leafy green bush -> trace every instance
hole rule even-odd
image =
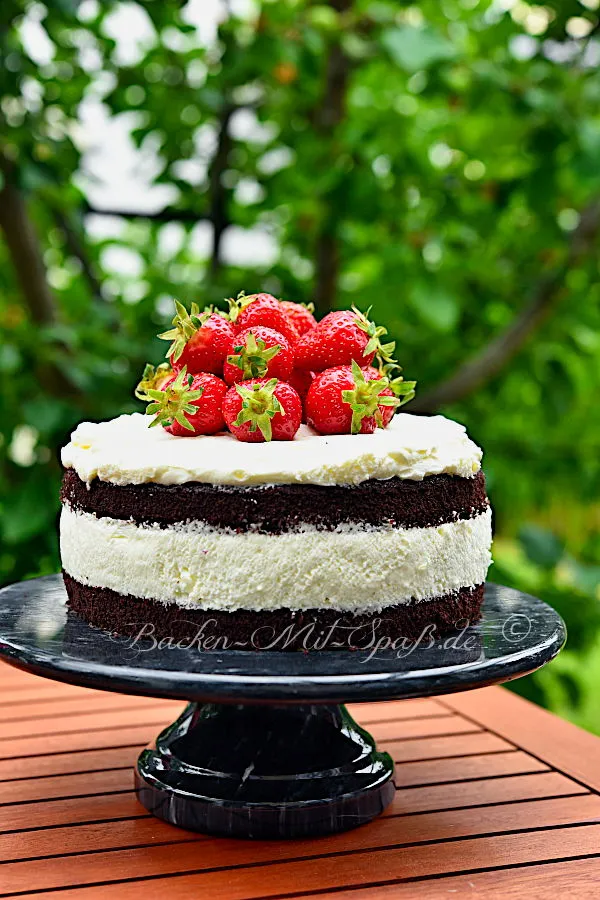
[[[424,0],[418,5],[379,0],[249,2],[247,13],[225,17],[213,41],[194,23],[191,4],[152,1],[43,3],[6,0],[0,13],[0,448],[0,582],[57,570],[55,523],[60,470],[56,451],[78,420],[106,418],[136,408],[130,392],[146,359],[159,360],[165,349],[155,337],[169,319],[170,296],[205,304],[238,292],[264,289],[297,300],[315,300],[319,312],[355,303],[389,326],[407,376],[420,382],[414,411],[447,413],[464,422],[485,453],[497,534],[495,578],[542,596],[559,607],[570,627],[570,650],[545,673],[524,684],[539,700],[600,730],[591,688],[599,665],[597,579],[600,549],[597,401],[600,390],[600,291],[597,248],[600,219],[600,138],[597,13],[573,0],[538,5],[482,0]],[[137,149],[138,176],[171,199],[149,216],[127,209],[117,218],[90,214],[97,187],[88,173],[94,162],[81,121],[82,103],[119,121]],[[145,36],[123,45],[133,13]],[[257,241],[269,251],[260,262]]]
[[[597,697],[597,677],[600,673],[600,566],[598,562],[598,544],[600,532],[590,536],[587,546],[579,547],[580,559],[570,553],[564,542],[547,529],[531,524],[522,526],[516,540],[496,539],[494,550],[495,561],[489,579],[542,597],[558,610],[568,624],[568,646],[552,665],[535,675],[514,683],[514,689],[539,703],[575,720],[589,729],[600,732],[600,704]]]

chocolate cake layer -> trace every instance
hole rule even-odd
[[[472,478],[444,475],[429,476],[421,481],[404,480],[396,477],[385,480],[369,480],[355,486],[324,486],[309,484],[288,484],[251,487],[224,487],[201,483],[175,485],[145,484],[120,486],[94,479],[88,487],[72,469],[66,469],[62,485],[61,501],[74,509],[116,519],[132,520],[137,524],[156,523],[163,526],[193,520],[215,527],[242,531],[249,530],[275,534],[289,531],[304,524],[331,531],[341,524],[356,523],[373,526],[430,527],[457,520],[472,518],[488,509],[484,474],[480,471]]]
[[[222,649],[291,651],[351,649],[370,650],[378,640],[399,641],[403,638],[414,642],[434,626],[438,634],[448,633],[479,621],[484,585],[467,588],[431,600],[387,607],[381,613],[353,614],[327,610],[292,611],[284,608],[260,612],[246,611],[226,612],[184,608],[120,594],[109,589],[86,586],[64,573],[69,608],[87,622],[96,627],[135,639],[137,643],[163,640],[167,647],[179,642],[198,650]]]

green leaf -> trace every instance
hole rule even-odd
[[[385,30],[381,37],[381,41],[395,63],[407,72],[415,72],[429,67],[434,63],[454,58],[456,54],[454,46],[439,32],[428,26],[415,26],[405,25],[400,27]]]
[[[40,493],[39,477],[33,476],[24,483],[17,492],[13,492],[10,505],[5,509],[2,522],[3,540],[9,545],[18,545],[28,540],[46,528],[52,528],[55,514],[55,509]]]
[[[328,5],[320,4],[312,7],[307,10],[307,18],[312,26],[324,31],[334,33],[339,27],[338,15],[336,11]]]
[[[460,314],[460,307],[458,298],[441,284],[432,284],[425,282],[416,282],[410,294],[410,300],[423,323],[441,333],[448,333],[453,331],[457,326]]]
[[[545,569],[553,569],[563,557],[564,551],[564,543],[550,531],[535,525],[524,525],[519,532],[519,540],[527,556],[531,561]]]
[[[71,422],[73,418],[73,410],[66,402],[50,397],[28,401],[23,404],[23,410],[25,421],[30,425],[36,428],[43,434],[50,434],[55,431],[61,426]]]
[[[17,371],[22,363],[21,356],[17,348],[12,344],[5,343],[7,344],[0,344],[0,371],[9,374]]]

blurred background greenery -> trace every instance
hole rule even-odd
[[[600,391],[600,101],[599,0],[550,0],[542,6],[517,0],[424,0],[415,4],[382,0],[263,0],[142,0],[127,2],[2,0],[0,12],[0,583],[57,571],[56,513],[60,471],[57,450],[78,420],[107,418],[136,408],[130,393],[145,360],[159,361],[165,346],[154,337],[170,318],[172,296],[204,305],[246,289],[316,303],[318,313],[355,303],[389,326],[407,376],[419,381],[419,393],[407,412],[443,412],[463,422],[483,448],[496,528],[494,579],[541,596],[560,609],[570,628],[569,647],[550,668],[517,684],[516,690],[600,733],[600,447],[597,410]]]

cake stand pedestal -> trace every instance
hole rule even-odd
[[[66,610],[66,595],[61,576],[49,576],[10,586],[0,591],[0,657],[35,674],[96,689],[190,701],[182,715],[159,735],[154,746],[142,752],[134,772],[138,799],[153,814],[177,826],[212,834],[253,838],[286,838],[327,834],[352,828],[371,820],[390,803],[395,791],[393,762],[387,753],[378,751],[371,736],[356,724],[342,703],[423,697],[480,687],[516,678],[542,667],[559,652],[567,636],[561,616],[538,599],[504,587],[487,584],[482,622],[442,638],[426,631],[419,641],[386,644],[385,636],[365,641],[363,649],[302,652],[211,650],[167,644],[159,647],[154,640],[118,637],[91,627]]]

